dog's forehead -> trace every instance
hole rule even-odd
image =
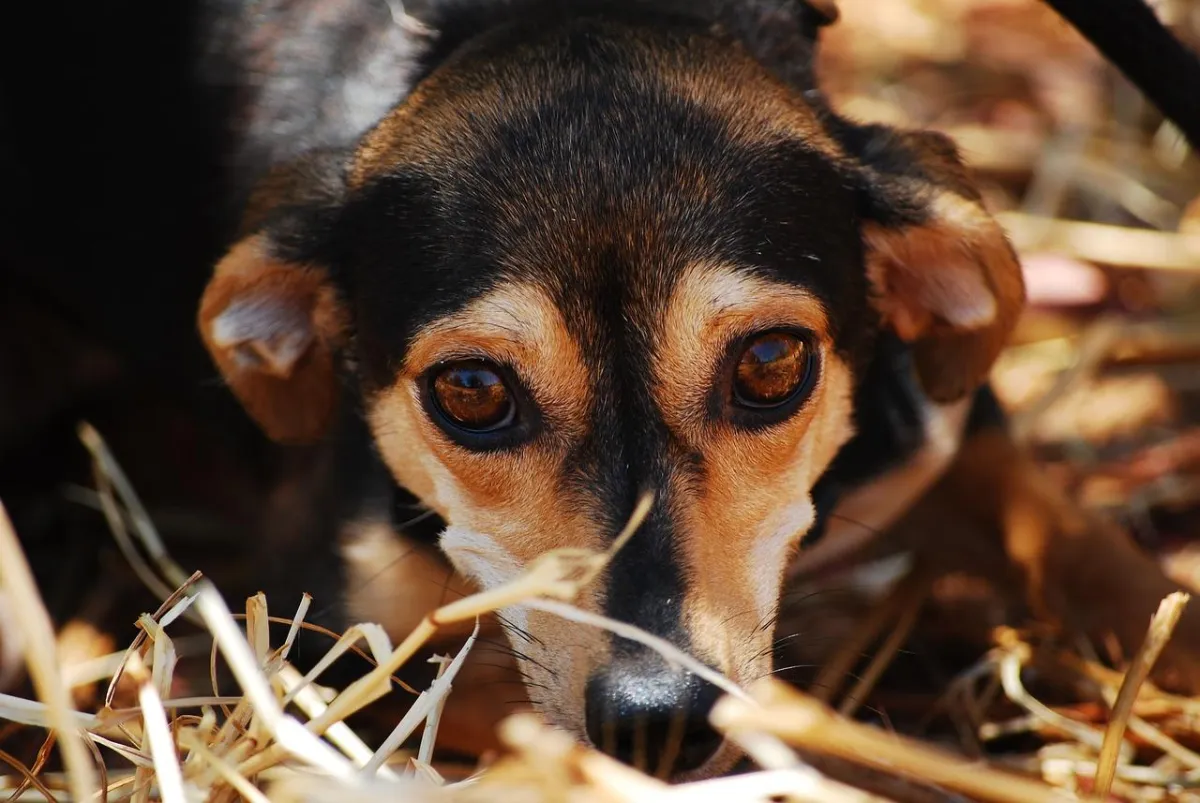
[[[360,185],[402,164],[422,164],[441,171],[479,155],[493,133],[533,120],[544,125],[554,124],[553,113],[565,99],[592,113],[583,121],[586,127],[646,119],[647,105],[656,100],[686,101],[720,119],[732,138],[758,143],[770,137],[802,138],[834,159],[842,157],[841,148],[820,125],[817,114],[794,87],[789,87],[750,55],[741,42],[706,25],[676,18],[632,21],[615,16],[585,16],[548,22],[510,23],[469,40],[419,81],[411,93],[359,143],[350,177],[352,185]]]
[[[510,280],[543,286],[577,334],[594,334],[596,327],[624,319],[643,332],[652,329],[680,275],[697,264],[721,264],[804,287],[831,309],[852,311],[862,293],[860,245],[852,196],[841,177],[838,152],[801,96],[780,84],[735,45],[700,30],[650,30],[594,20],[578,20],[549,31],[513,33],[477,45],[436,71],[359,145],[351,171],[356,199],[348,213],[362,334],[396,348],[424,325],[453,312]]]

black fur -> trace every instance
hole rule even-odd
[[[650,345],[640,340],[650,331],[680,269],[702,259],[737,264],[804,287],[825,302],[840,352],[858,364],[866,359],[871,329],[856,226],[854,193],[827,161],[800,142],[753,149],[731,142],[716,119],[656,88],[652,79],[628,80],[641,73],[614,44],[612,23],[581,20],[554,27],[539,21],[536,34],[516,23],[473,45],[469,58],[491,65],[503,64],[512,42],[543,46],[537,57],[545,70],[583,70],[581,81],[543,106],[510,109],[499,125],[479,124],[477,156],[434,176],[402,171],[377,178],[341,208],[333,235],[311,237],[311,250],[291,254],[301,262],[325,257],[355,313],[355,362],[368,387],[388,387],[411,334],[429,321],[453,311],[504,279],[535,280],[555,296],[591,370],[598,376],[597,436],[568,461],[574,472],[560,481],[606,517],[615,533],[645,487],[666,488],[667,475],[703,473],[703,464],[684,458],[669,463],[670,436],[649,399],[649,367],[638,362]],[[677,639],[682,582],[673,554],[669,496],[662,495],[644,531],[617,557],[609,613]],[[692,165],[704,166],[707,198],[693,197],[680,177]],[[663,35],[660,48],[674,47],[671,35]]]
[[[467,42],[494,29],[516,25],[528,28],[552,26],[566,20],[599,16],[634,23],[651,21],[724,32],[734,37],[764,64],[798,88],[813,89],[812,65],[818,30],[828,20],[802,0],[610,0],[445,0],[434,3],[427,16],[430,26],[438,32],[435,42],[419,59],[420,69],[414,74],[418,81]]]
[[[912,188],[924,177],[910,145],[882,127],[854,125],[827,109],[812,74],[821,16],[800,0],[476,0],[434,3],[422,17],[437,35],[414,33],[384,0],[181,0],[177,3],[82,6],[39,27],[56,31],[57,56],[44,64],[41,83],[25,81],[24,63],[8,65],[0,90],[0,132],[7,197],[0,290],[32,297],[121,357],[133,373],[176,389],[205,432],[229,438],[260,487],[295,483],[293,517],[233,517],[266,541],[258,556],[304,554],[304,565],[276,564],[272,583],[327,592],[319,621],[338,627],[336,530],[348,518],[387,516],[410,532],[433,538],[440,522],[408,525],[410,499],[385,474],[358,417],[353,381],[337,434],[318,449],[269,450],[217,388],[192,331],[196,298],[218,253],[240,230],[267,231],[279,256],[328,266],[355,315],[347,371],[370,388],[387,384],[416,326],[462,305],[523,265],[549,266],[532,277],[554,293],[604,390],[593,437],[574,454],[563,491],[620,525],[641,489],[704,474],[704,457],[679,450],[649,401],[646,366],[638,363],[653,316],[683,263],[703,257],[732,262],[808,288],[828,308],[838,348],[862,377],[855,395],[857,434],[816,488],[820,529],[838,495],[907,458],[922,444],[908,351],[878,331],[867,301],[858,228],[864,217],[894,226],[922,222],[925,198]],[[479,124],[485,147],[455,175],[395,171],[350,194],[344,176],[356,140],[424,78],[450,61],[504,62],[517,42],[538,43],[558,68],[580,70],[584,80],[541,106],[508,109],[504,125]],[[613,44],[614,30],[639,31],[667,50],[694,36],[714,36],[748,52],[805,97],[858,164],[834,164],[801,141],[754,148],[733,143],[705,112],[657,89],[647,66],[645,80],[629,80],[628,52]],[[1155,26],[1137,0],[1105,4],[1127,15],[1114,21],[1074,0],[1047,0],[1095,40],[1195,143],[1200,136],[1195,59]],[[679,593],[685,581],[674,557],[669,495],[661,497],[641,534],[616,558],[608,612],[680,641]],[[991,393],[978,392],[970,427],[992,426],[1003,416]],[[679,171],[700,164],[717,190],[689,196]],[[19,484],[11,461],[0,470],[0,497]],[[502,201],[535,213],[519,220],[502,217]],[[561,261],[530,259],[549,240]],[[952,189],[974,198],[966,181]],[[131,33],[151,24],[155,37]]]

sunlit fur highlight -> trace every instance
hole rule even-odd
[[[486,294],[462,310],[432,323],[414,337],[396,382],[370,400],[369,420],[384,459],[398,482],[415,492],[449,523],[442,545],[456,568],[486,588],[509,580],[541,554],[563,547],[601,550],[607,536],[581,500],[572,500],[559,482],[570,443],[586,434],[590,396],[588,372],[553,300],[536,286],[510,282]],[[533,392],[552,435],[516,449],[497,453],[475,453],[455,443],[424,413],[417,381],[424,371],[441,361],[468,356],[510,363]],[[597,631],[567,625],[552,616],[518,609],[502,612],[520,631],[537,632],[537,639],[519,647],[530,659],[520,666],[527,680],[547,690],[534,695],[551,721],[575,728],[582,719],[583,688],[590,670],[604,660],[606,641]],[[593,587],[575,601],[584,608],[598,611],[602,601],[599,587]]]
[[[685,619],[696,652],[738,680],[746,681],[770,669],[770,629],[759,626],[773,620],[786,563],[815,518],[810,495],[812,485],[853,432],[851,417],[852,376],[846,363],[835,353],[823,308],[811,293],[726,266],[696,265],[682,276],[666,310],[654,363],[655,397],[666,420],[688,450],[703,455],[704,471],[700,480],[680,482],[671,490],[680,532],[679,553],[686,572]],[[732,341],[754,332],[785,325],[811,331],[815,359],[820,360],[820,377],[808,399],[792,418],[762,431],[747,431],[719,421],[706,420],[702,412],[714,378],[696,367],[714,364]]]

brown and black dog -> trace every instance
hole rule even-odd
[[[663,0],[478,0],[441,7],[421,27],[382,4],[367,13],[352,0],[249,3],[220,18],[235,54],[254,76],[239,159],[271,168],[250,193],[241,234],[218,265],[199,308],[200,332],[229,387],[271,438],[288,443],[324,442],[353,453],[348,466],[387,467],[383,487],[411,495],[438,516],[438,545],[463,576],[483,588],[505,582],[545,551],[562,547],[604,548],[646,490],[655,493],[650,517],[579,603],[668,639],[740,683],[771,671],[771,628],[792,557],[806,544],[846,542],[834,523],[854,520],[858,533],[883,529],[910,513],[939,481],[961,496],[988,482],[980,551],[1006,562],[1055,616],[1083,607],[1095,622],[1133,642],[1170,583],[1118,533],[1078,521],[1035,493],[984,383],[1023,306],[1021,266],[950,142],[940,134],[855,124],[828,108],[811,73],[817,29],[835,16],[826,2]],[[673,755],[674,778],[703,777],[728,770],[737,757],[706,725],[717,690],[635,645],[519,607],[503,613],[529,697],[552,723],[625,759]],[[372,583],[408,532],[388,512],[345,516],[346,615],[383,621],[399,632],[430,602],[417,588]],[[1093,572],[1074,584],[1061,569],[1099,551]],[[1200,630],[1185,623],[1180,654],[1186,669]],[[1003,526],[1013,503],[1038,525]]]

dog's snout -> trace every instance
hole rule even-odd
[[[668,777],[700,768],[716,753],[722,742],[721,736],[709,725],[708,715],[721,694],[718,688],[691,673],[662,666],[650,670],[614,667],[603,670],[589,680],[586,690],[586,722],[588,737],[597,748],[623,762],[661,777]]]

